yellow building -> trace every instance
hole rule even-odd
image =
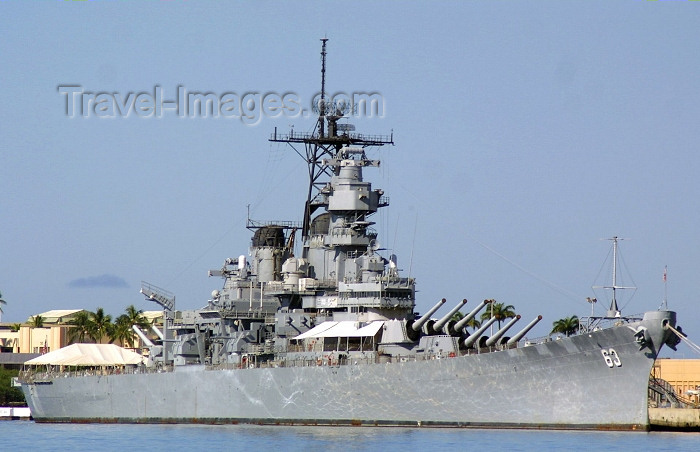
[[[143,311],[142,314],[151,324],[156,326],[162,329],[163,321],[163,311]]]
[[[673,387],[676,394],[682,397],[695,402],[699,402],[698,392],[700,389],[700,359],[672,359],[665,358],[661,359],[657,359],[652,370],[652,376],[666,381]]]
[[[0,324],[0,353],[19,353],[19,348],[20,334],[18,329],[17,331],[12,324]]]
[[[69,323],[81,309],[74,309],[72,310],[53,310],[38,314],[29,318],[26,323],[21,326],[19,332],[19,353],[45,353],[56,350],[68,345],[68,331],[70,327]],[[32,327],[33,318],[40,316],[43,320],[43,327]]]
[[[31,317],[17,328],[18,324],[0,324],[0,353],[44,353],[58,349],[68,345],[67,332],[70,327],[68,323],[80,310],[52,310]],[[34,317],[42,317],[43,323],[42,327],[33,327]]]
[[[71,327],[70,322],[74,319],[76,314],[85,310],[79,309],[71,310],[53,310],[31,316],[24,324],[14,324],[6,323],[0,324],[0,353],[45,353],[57,350],[71,344],[69,331]],[[163,311],[147,311],[142,313],[151,324],[162,330],[163,318]],[[34,327],[34,318],[40,316],[42,320],[42,327]],[[144,334],[154,340],[156,339],[155,331],[145,330]],[[144,346],[141,340],[137,338],[133,348],[138,349]]]

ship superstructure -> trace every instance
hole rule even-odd
[[[167,314],[172,339],[165,341],[166,351],[156,359],[165,364],[239,364],[244,361],[257,363],[280,360],[280,354],[300,348],[301,334],[321,325],[354,324],[353,334],[368,334],[382,326],[390,339],[383,353],[412,349],[420,333],[412,329],[406,332],[405,323],[415,318],[415,280],[400,276],[396,254],[385,257],[380,254],[372,217],[381,208],[388,206],[389,198],[364,178],[364,172],[379,167],[381,161],[367,157],[372,149],[393,143],[393,136],[369,136],[355,133],[349,123],[340,124],[348,107],[326,99],[323,75],[321,93],[317,106],[319,117],[313,133],[272,134],[270,141],[286,144],[304,158],[309,168],[308,196],[304,204],[303,221],[258,221],[248,218],[247,227],[253,234],[249,254],[227,259],[221,269],[209,271],[209,275],[225,278],[223,288],[213,292],[206,309],[190,313]],[[347,348],[367,340],[367,336],[345,336]],[[293,254],[297,233],[301,235],[301,256]],[[326,42],[324,38],[322,50],[322,73],[325,74]],[[376,354],[377,348],[363,347],[363,355]],[[321,344],[310,349],[314,357],[321,349]],[[354,333],[374,322],[380,322],[359,333]],[[141,290],[152,299],[155,291]],[[460,336],[454,328],[451,335]],[[164,305],[167,312],[174,308]]]

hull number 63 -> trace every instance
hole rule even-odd
[[[612,368],[616,366],[621,368],[622,364],[617,352],[612,348],[608,349],[601,349],[601,354],[602,354],[606,364],[608,367]]]

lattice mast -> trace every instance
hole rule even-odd
[[[335,158],[343,147],[351,146],[364,148],[374,146],[382,146],[388,144],[393,144],[393,134],[389,136],[374,136],[351,133],[352,127],[342,128],[338,126],[338,121],[348,113],[353,111],[354,106],[326,99],[325,75],[326,71],[326,49],[328,38],[322,38],[321,59],[321,87],[320,98],[314,109],[319,115],[317,123],[312,133],[296,133],[292,130],[289,134],[278,134],[276,128],[270,139],[271,142],[278,142],[287,143],[307,162],[309,174],[309,183],[302,224],[302,235],[304,243],[309,236],[312,215],[323,203],[314,203],[314,198],[325,185],[335,171],[337,176],[338,168],[334,169],[328,166],[324,160]],[[303,153],[296,148],[294,144],[303,144],[305,148]],[[306,248],[301,257],[306,257]]]

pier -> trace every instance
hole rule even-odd
[[[700,409],[690,408],[649,408],[649,417],[650,429],[654,431],[691,431],[700,432]]]

